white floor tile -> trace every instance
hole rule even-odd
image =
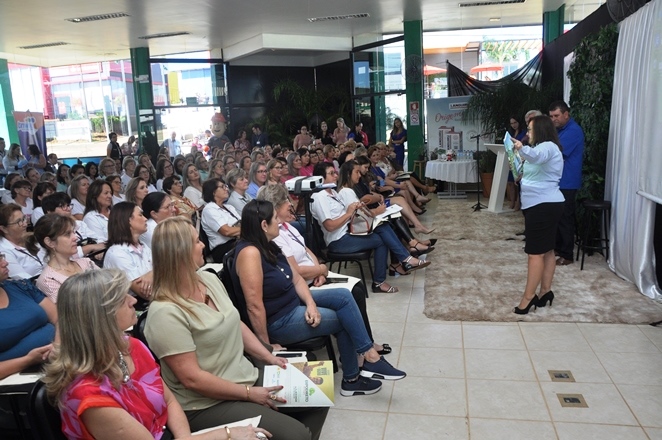
[[[448,379],[413,377],[408,377],[395,383],[391,400],[390,413],[429,415],[436,415],[462,417],[466,417],[465,381],[460,379]]]
[[[617,353],[607,352],[601,353],[595,353],[602,363],[607,372],[611,377],[614,383],[619,384],[661,385],[662,385],[662,371],[654,366],[658,366],[662,369],[662,353]]]
[[[489,379],[504,380],[527,381],[536,381],[536,377],[527,351],[511,350],[496,350],[474,349],[465,349],[466,367],[467,379]]]
[[[424,439],[428,438],[454,440],[462,440],[469,439],[466,418],[403,414],[390,413],[388,417],[384,439],[389,440],[418,439]]]
[[[577,325],[594,351],[599,352],[634,353],[634,352],[659,353],[659,350],[641,330],[638,326],[632,325],[608,324],[585,324],[581,323]]]
[[[650,440],[662,440],[662,428],[655,428],[645,427],[644,429],[647,434],[648,435]]]
[[[471,325],[463,325],[464,348],[491,349],[499,349],[522,350],[526,349],[520,330],[519,326]]]
[[[568,352],[534,351],[529,352],[536,373],[540,382],[552,382],[548,370],[570,370],[576,382],[595,383],[612,383],[611,379],[603,367],[597,356],[591,350],[584,352]]]
[[[464,379],[465,375],[464,370],[464,359],[462,349],[444,348],[416,347],[403,347],[401,351],[400,359],[398,367],[407,372],[408,377],[414,376]]]
[[[596,439],[623,440],[647,440],[646,435],[641,427],[629,426],[607,425],[593,424],[555,422],[559,440]]]
[[[540,421],[549,421],[550,417],[540,390],[538,383],[534,382],[471,380],[467,380],[469,411],[470,417]]]
[[[471,417],[470,422],[470,438],[473,440],[529,440],[533,439],[540,440],[554,440],[557,438],[551,422],[544,422],[513,420],[485,419]]]
[[[521,331],[529,351],[535,351],[539,350],[546,351],[561,351],[565,352],[572,351],[585,351],[590,350],[590,346],[575,323],[519,323]]]
[[[403,341],[403,346],[410,347],[427,347],[450,348],[462,348],[462,326],[451,324],[443,324],[430,320],[430,323],[406,323]]]
[[[328,440],[351,439],[382,440],[387,418],[387,413],[349,411],[332,408],[329,412],[319,440]]]
[[[641,425],[645,427],[651,427],[662,428],[662,386],[638,385],[617,385],[617,386],[623,397]],[[658,366],[651,366],[652,369]]]

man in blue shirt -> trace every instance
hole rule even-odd
[[[582,184],[582,165],[584,146],[584,134],[582,128],[570,117],[568,105],[563,101],[554,101],[549,108],[549,115],[557,129],[561,144],[564,163],[563,173],[560,182],[560,189],[565,198],[564,212],[558,226],[555,251],[558,256],[556,265],[567,265],[573,263],[575,227],[575,202],[576,194]]]

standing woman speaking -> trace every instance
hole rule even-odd
[[[403,166],[404,164],[405,151],[404,144],[407,140],[407,130],[404,128],[402,120],[399,118],[395,118],[394,121],[393,128],[390,134],[389,145],[393,147],[396,156],[395,160],[399,165]]]
[[[514,140],[514,147],[525,160],[521,185],[521,202],[525,220],[526,240],[525,251],[528,255],[528,267],[527,280],[524,294],[518,306],[513,309],[515,314],[527,314],[531,307],[545,307],[548,301],[551,307],[554,296],[551,287],[556,265],[554,251],[557,226],[564,210],[564,197],[559,188],[559,184],[563,170],[563,158],[557,132],[550,118],[546,116],[537,116],[530,121],[528,128],[531,146],[523,145],[519,140]],[[535,296],[539,285],[539,295]]]

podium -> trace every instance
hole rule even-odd
[[[504,144],[492,144],[486,143],[485,147],[496,154],[498,155],[494,172],[494,176],[487,212],[498,213],[496,214],[513,211],[503,207],[509,169],[509,165]]]

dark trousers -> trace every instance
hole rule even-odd
[[[561,190],[565,198],[564,209],[563,214],[559,222],[556,237],[556,241],[555,252],[561,257],[568,260],[573,260],[576,224],[575,226],[575,215],[576,203],[575,201],[577,190],[565,190]]]

